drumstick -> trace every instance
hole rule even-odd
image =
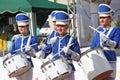
[[[99,33],[100,35],[101,33],[104,34],[104,33],[99,31],[93,27],[91,26],[89,26],[91,29]],[[108,38],[106,35],[104,36],[107,38]]]
[[[89,52],[93,50],[95,50],[99,48],[100,47],[96,47],[93,49],[89,48],[83,52],[81,53],[81,57],[88,53]]]
[[[95,27],[89,26],[91,29],[99,33],[101,33],[101,32],[94,28]]]
[[[36,43],[28,46],[33,46],[39,43]],[[22,49],[18,49],[12,52],[16,52]],[[25,49],[25,47],[21,48],[24,49]]]
[[[63,47],[62,50],[57,53],[57,54],[53,55],[54,58],[56,56],[61,54],[59,53],[63,51]],[[69,45],[66,46],[68,47],[72,46],[74,43],[73,43]]]

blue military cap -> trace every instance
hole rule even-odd
[[[52,11],[50,15],[51,15],[51,20],[54,21],[55,21],[55,14],[59,11],[55,10],[53,11]]]
[[[25,14],[24,13],[20,13],[16,15],[16,21],[19,27],[20,26],[24,26],[29,25],[30,18]]]
[[[109,5],[105,4],[100,4],[98,9],[98,13],[100,17],[103,17],[112,16],[113,12],[113,10]]]
[[[70,17],[69,17],[68,13],[67,13],[63,11],[60,11],[56,13],[55,16],[56,20],[56,24],[65,25],[65,24],[69,24]]]

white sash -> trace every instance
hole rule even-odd
[[[31,36],[31,34],[28,39],[27,44],[26,46],[30,46]]]
[[[73,38],[71,36],[67,45],[68,46],[70,46]]]
[[[109,37],[109,36],[113,29],[113,27],[110,27],[109,31],[108,31],[106,35],[105,33],[106,29],[103,33],[105,34],[108,39]],[[103,46],[102,43],[101,37],[100,39],[100,45]]]
[[[21,49],[20,47],[21,52],[23,52],[23,43],[24,39],[22,35],[21,47]],[[30,46],[31,36],[29,36],[26,46]]]
[[[23,39],[24,41],[23,36],[21,36],[22,38],[21,44],[21,48],[20,49],[22,53],[23,51]]]

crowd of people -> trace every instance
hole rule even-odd
[[[50,14],[51,16],[51,20],[54,27],[54,29],[50,35],[48,36],[47,37],[46,41],[41,45],[39,45],[39,40],[38,42],[37,36],[33,36],[29,34],[30,20],[30,19],[26,14],[22,13],[17,14],[16,16],[16,20],[18,27],[19,33],[21,34],[15,35],[16,34],[12,32],[13,27],[7,28],[11,30],[7,30],[13,33],[9,34],[6,35],[8,35],[8,39],[11,39],[11,45],[12,45],[11,49],[8,54],[4,56],[4,62],[12,56],[15,55],[13,56],[20,54],[25,54],[27,58],[27,59],[30,63],[31,67],[29,70],[22,74],[16,76],[14,77],[18,80],[32,80],[33,74],[33,68],[34,66],[32,61],[31,58],[32,57],[40,59],[45,59],[47,56],[52,55],[52,59],[50,59],[54,61],[57,59],[61,57],[65,59],[68,64],[70,71],[68,75],[66,77],[58,79],[59,80],[63,79],[64,80],[75,80],[74,76],[75,68],[72,61],[79,61],[81,57],[80,45],[77,40],[77,37],[74,37],[72,36],[67,32],[70,26],[70,24],[69,26],[71,20],[68,13],[64,11],[59,11],[55,10]],[[100,26],[98,26],[97,31],[95,31],[93,38],[91,42],[91,49],[98,47],[102,49],[106,58],[109,62],[113,70],[113,73],[103,79],[98,79],[101,80],[115,80],[116,74],[116,54],[114,49],[118,48],[120,40],[120,30],[119,28],[115,26],[115,27],[111,25],[112,20],[113,12],[112,8],[109,5],[105,4],[100,4],[98,8],[98,12],[99,16]],[[48,79],[52,80],[50,77]],[[13,36],[14,35],[16,36]],[[4,63],[3,64],[4,66]]]
[[[11,40],[14,35],[18,33],[14,31],[14,26],[11,24],[7,26],[7,30],[4,32],[0,34],[0,55],[2,56],[11,50],[12,43]],[[1,53],[5,52],[4,53],[4,54]]]

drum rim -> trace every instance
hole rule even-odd
[[[59,58],[53,59],[52,59],[46,62],[41,65],[41,69],[45,67],[44,66],[48,65],[48,64],[53,62],[61,58],[65,58],[62,56],[57,57]]]
[[[18,70],[21,70],[28,67],[28,69],[25,72],[23,72],[24,73],[33,67],[30,64],[28,66],[25,66],[18,69],[18,70],[14,71],[12,73],[9,74],[9,77],[15,77],[21,74],[19,74],[15,76],[13,74],[14,74],[19,71]],[[22,73],[21,73],[22,74]]]
[[[11,55],[8,59],[7,57],[3,62],[3,66],[4,65],[6,61],[12,58],[17,55],[21,55],[19,54],[23,55],[21,54],[25,55],[25,53],[23,52],[20,53]]]
[[[102,49],[100,47],[96,47],[92,49],[91,48],[82,53],[81,52],[81,57],[85,55],[91,51],[98,49]]]
[[[68,76],[73,72],[66,72],[57,77],[53,78],[53,80],[57,80],[60,79],[58,78],[63,79],[63,76],[65,76],[64,79],[67,75]]]

